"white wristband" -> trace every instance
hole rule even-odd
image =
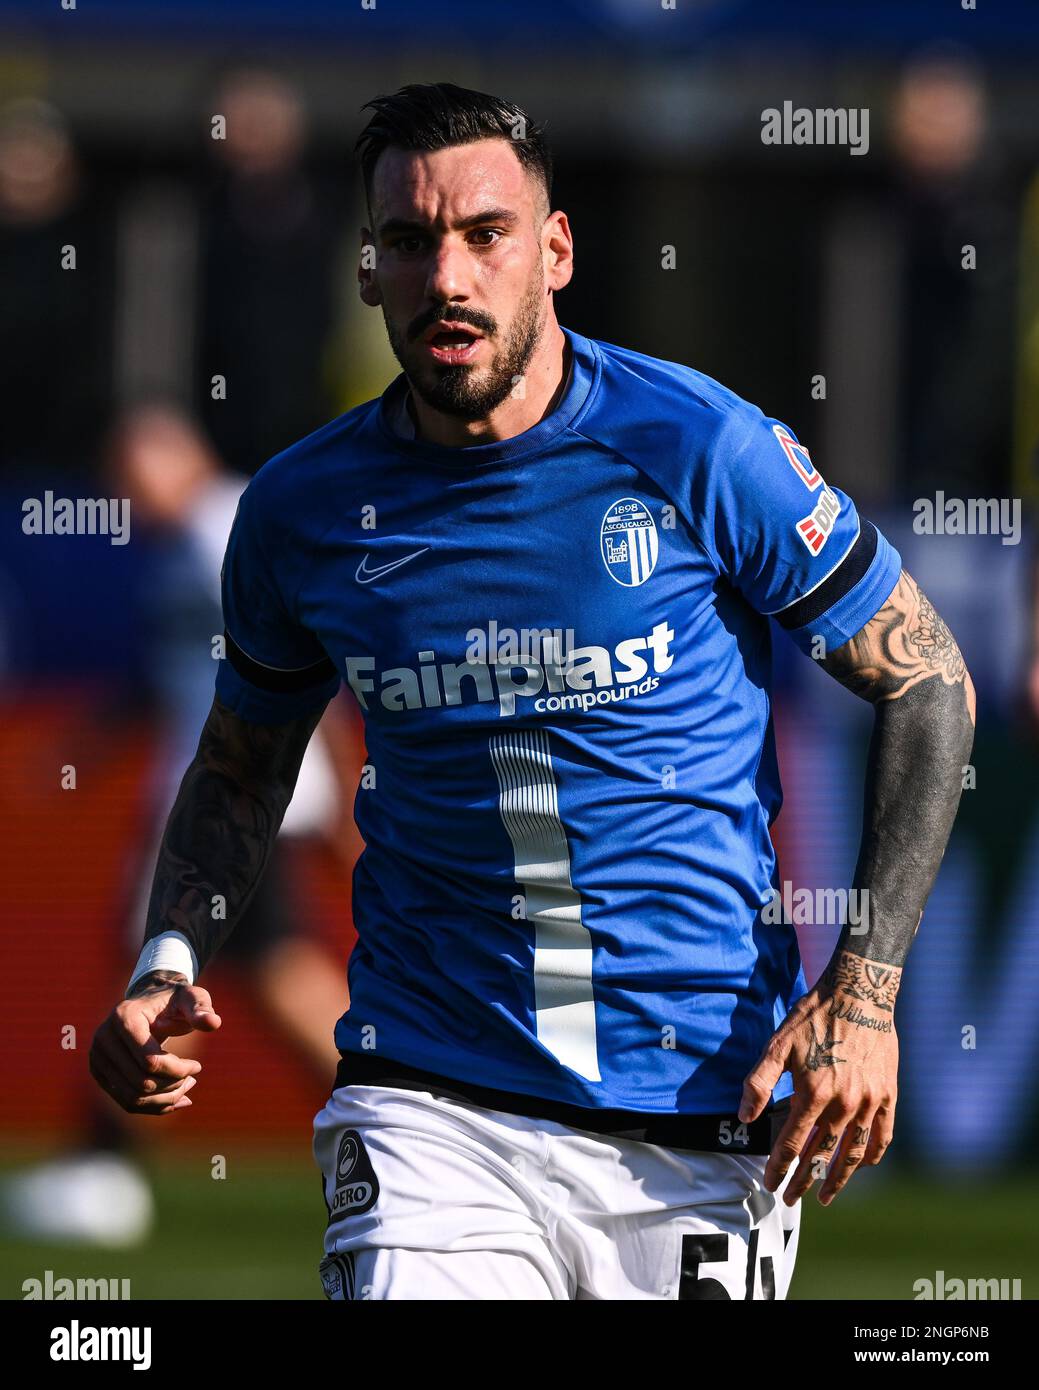
[[[167,970],[179,972],[187,977],[188,983],[194,983],[198,973],[197,958],[187,938],[181,932],[167,931],[146,942],[126,989],[127,996],[140,977],[154,970]]]

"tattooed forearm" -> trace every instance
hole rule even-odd
[[[901,969],[882,963],[865,960],[845,949],[838,948],[818,984],[828,1002],[826,1018],[852,1024],[856,1027],[878,1033],[890,1033],[894,1031],[893,1011],[902,973]]]
[[[864,629],[821,664],[852,691],[875,703],[875,722],[867,762],[863,833],[853,887],[866,891],[867,920],[845,925],[833,958],[856,957],[877,966],[901,966],[906,958],[949,839],[973,742],[975,706],[973,685],[951,631],[905,571],[888,601]]]
[[[884,1012],[892,1013],[901,977],[901,970],[893,967],[868,961],[845,950],[841,952],[831,960],[824,977],[829,988],[854,1000],[872,1005]]]
[[[242,720],[215,700],[202,732],[197,754],[186,772],[167,823],[157,863],[148,910],[145,941],[167,930],[178,930],[190,941],[201,968],[229,935],[256,888],[290,800],[307,743],[320,718],[321,710],[285,725],[259,725]]]
[[[879,1032],[891,1032],[893,1028],[893,1022],[892,1018],[875,1017],[855,1005],[831,999],[829,1004],[828,1017],[832,1019],[839,1019],[857,1026]]]

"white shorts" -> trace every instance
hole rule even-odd
[[[780,1198],[795,1164],[776,1195],[762,1187],[766,1156],[685,1150],[605,1136],[403,1088],[357,1084],[337,1088],[315,1120],[314,1148],[329,1212],[320,1276],[329,1299],[482,1300],[785,1299],[799,1243],[800,1200],[790,1208]]]

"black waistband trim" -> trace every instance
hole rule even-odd
[[[561,1123],[584,1131],[668,1147],[725,1153],[767,1155],[789,1114],[789,1097],[771,1106],[755,1121],[744,1125],[735,1113],[701,1114],[649,1114],[645,1112],[584,1107],[545,1098],[491,1088],[443,1076],[373,1054],[342,1053],[332,1089],[358,1084],[428,1091],[434,1095],[498,1111]]]

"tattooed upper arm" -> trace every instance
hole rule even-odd
[[[207,767],[233,777],[242,786],[275,792],[292,791],[307,745],[324,711],[324,706],[286,723],[277,725],[259,724],[244,720],[215,698],[201,735],[197,758]]]
[[[820,662],[824,669],[855,693],[871,701],[897,700],[920,682],[937,677],[946,686],[962,686],[972,722],[976,711],[973,685],[952,632],[909,574],[903,569],[896,586],[881,609],[851,639]]]

